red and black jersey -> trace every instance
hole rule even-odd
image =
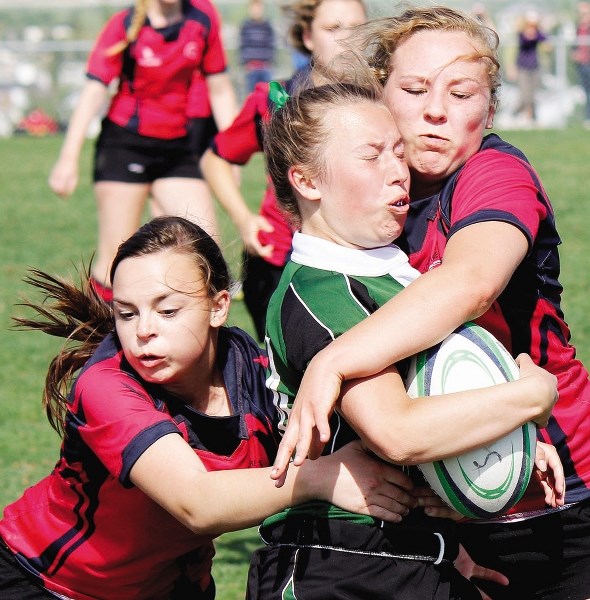
[[[189,91],[193,79],[226,71],[226,58],[220,35],[220,20],[216,10],[209,0],[183,0],[183,21],[162,29],[154,29],[147,18],[136,39],[125,51],[113,56],[107,56],[106,50],[125,38],[127,29],[132,19],[134,9],[129,9],[116,14],[109,20],[99,36],[88,61],[87,76],[108,85],[119,77],[119,85],[108,112],[108,118],[117,124],[142,135],[164,139],[178,138],[186,135]]]
[[[575,348],[570,344],[570,333],[560,305],[562,288],[558,280],[560,269],[558,246],[561,242],[556,229],[553,209],[537,174],[521,152],[492,133],[486,137],[479,152],[469,159],[461,169],[449,178],[439,194],[422,200],[412,200],[404,234],[398,243],[409,254],[411,265],[424,273],[443,262],[447,239],[460,229],[479,222],[500,221],[512,224],[523,232],[529,242],[529,252],[517,269],[505,289],[492,306],[477,322],[496,336],[516,356],[522,352],[530,354],[535,363],[545,368],[558,378],[559,397],[548,426],[539,433],[541,439],[556,446],[566,472],[566,503],[574,503],[590,497],[590,383],[587,370],[576,358]],[[527,496],[512,512],[544,507],[543,498]]]
[[[200,583],[202,590],[208,585],[214,548],[211,537],[195,535],[130,482],[129,473],[138,457],[157,440],[167,434],[182,435],[195,451],[209,470],[218,470],[267,466],[273,458],[278,444],[275,409],[265,383],[266,356],[248,335],[236,328],[223,328],[219,335],[218,357],[233,411],[229,417],[211,417],[192,409],[157,386],[143,382],[126,361],[115,334],[107,337],[81,372],[70,394],[65,436],[59,461],[50,475],[26,491],[21,498],[6,508],[0,526],[0,536],[25,569],[41,579],[47,590],[78,599],[112,598],[120,600],[170,597],[170,591],[181,577]]]
[[[255,153],[263,151],[262,138],[262,123],[268,118],[269,112],[272,108],[272,103],[269,97],[269,82],[263,82],[256,85],[254,89],[247,97],[238,115],[230,126],[216,135],[212,143],[212,150],[219,156],[232,164],[245,165]],[[267,176],[267,184],[259,212],[275,229],[271,232],[260,231],[258,235],[260,243],[264,245],[273,245],[274,249],[272,256],[263,258],[273,265],[281,267],[285,265],[291,249],[293,230],[278,206],[273,186],[271,180]],[[309,69],[305,68],[294,75],[291,79],[283,84],[287,92],[291,94],[295,87],[304,84],[309,74]]]

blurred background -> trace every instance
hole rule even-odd
[[[5,137],[25,133],[39,136],[61,130],[65,127],[84,79],[86,57],[99,30],[112,13],[130,4],[128,0],[0,0],[0,136]],[[477,13],[494,27],[500,36],[504,83],[501,96],[501,110],[495,125],[503,129],[526,127],[515,115],[517,96],[515,60],[517,51],[519,23],[525,15],[535,13],[548,39],[539,50],[541,70],[541,84],[538,93],[538,111],[535,127],[561,128],[583,123],[584,92],[580,86],[571,54],[576,41],[576,2],[552,0],[524,3],[501,0],[488,0],[482,3],[449,0],[441,3]],[[223,40],[227,50],[232,76],[240,98],[245,95],[244,80],[237,57],[237,49],[240,23],[246,16],[246,2],[242,0],[215,0],[223,21]],[[274,75],[279,78],[289,76],[293,69],[293,57],[286,38],[286,23],[281,14],[281,1],[266,2],[265,10],[277,32],[278,50]],[[367,0],[370,17],[387,16],[397,9],[398,4],[390,0]],[[97,122],[90,136],[99,131]],[[419,4],[423,2],[406,2],[405,4]]]

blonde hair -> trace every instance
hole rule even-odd
[[[147,5],[149,0],[136,0],[133,10],[133,14],[131,22],[127,30],[125,39],[118,42],[106,50],[107,56],[113,56],[122,52],[137,39],[139,32],[144,24],[147,16]]]
[[[492,97],[492,103],[496,106],[501,80],[498,53],[499,38],[496,32],[469,13],[444,6],[409,7],[398,16],[372,20],[355,28],[347,43],[351,50],[356,46],[365,57],[366,61],[376,77],[384,85],[389,77],[391,69],[391,60],[397,48],[406,40],[420,31],[440,31],[463,32],[477,42],[478,52],[462,58],[475,61],[484,59],[488,65],[487,74]]]
[[[289,41],[293,48],[302,53],[309,56],[311,53],[302,40],[305,32],[310,30],[318,8],[324,0],[297,0],[288,5],[282,6],[282,11],[292,23],[289,29]],[[366,12],[367,10],[364,0],[353,0],[358,2]]]

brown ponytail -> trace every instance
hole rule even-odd
[[[65,338],[64,346],[51,362],[46,377],[43,395],[43,405],[50,424],[63,437],[68,392],[75,374],[82,367],[105,336],[114,329],[114,321],[111,308],[100,299],[91,286],[89,272],[81,276],[79,285],[61,278],[55,277],[36,269],[32,269],[24,281],[41,291],[44,295],[41,303],[24,302],[19,305],[33,309],[37,315],[32,318],[13,318],[17,328],[42,331],[53,336]]]

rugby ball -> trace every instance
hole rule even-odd
[[[534,465],[536,446],[536,425],[530,422],[491,444],[455,457],[418,465],[429,485],[450,507],[467,517],[478,519],[485,519],[503,514],[521,498],[529,482]],[[502,344],[486,330],[471,322],[460,327],[438,345],[419,353],[411,359],[406,382],[407,393],[411,397],[434,395],[485,387],[518,379],[519,371],[515,361]]]

